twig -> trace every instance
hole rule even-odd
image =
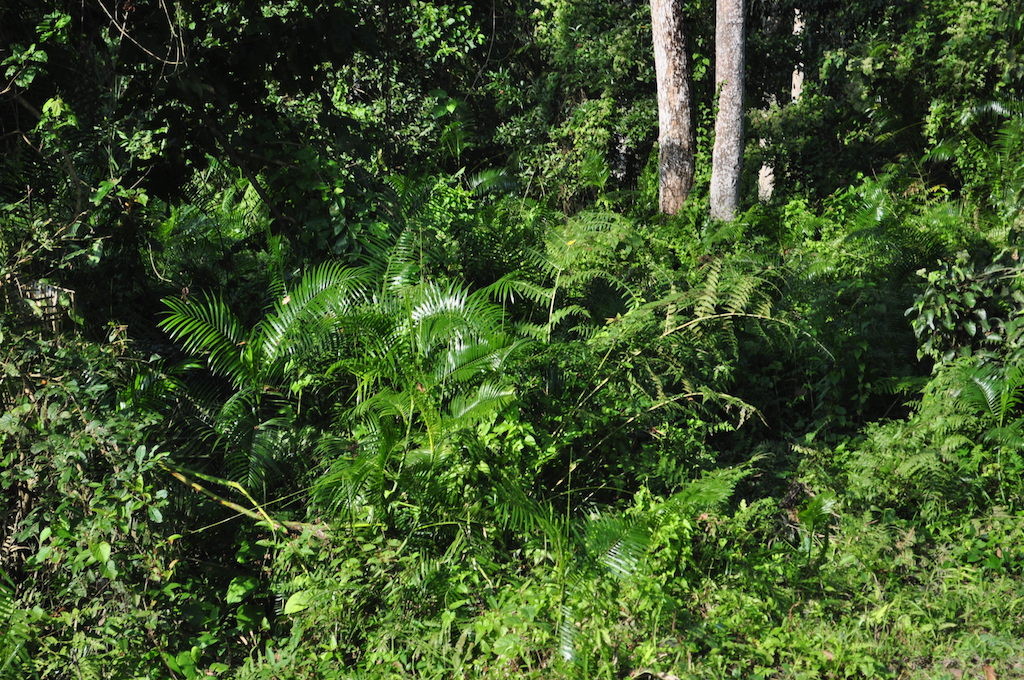
[[[186,63],[182,60],[178,59],[172,61],[161,57],[145,47],[129,34],[122,24],[119,24],[114,16],[110,12],[101,0],[97,0],[97,3],[111,22],[119,32],[133,44],[149,56],[154,59],[168,66],[176,66]]]

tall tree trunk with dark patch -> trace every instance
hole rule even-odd
[[[716,14],[715,75],[718,103],[712,161],[712,171],[710,191],[711,217],[718,220],[733,220],[739,204],[743,141],[744,44],[745,40],[743,0],[717,0]]]
[[[695,131],[693,122],[689,56],[687,52],[682,0],[651,0],[652,28],[656,71],[659,120],[659,209],[666,214],[675,214],[681,209],[692,187],[694,176]]]

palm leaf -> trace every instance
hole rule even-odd
[[[365,270],[343,266],[334,262],[326,262],[305,273],[296,286],[281,299],[276,301],[271,312],[262,323],[260,332],[263,342],[265,356],[274,361],[282,351],[293,351],[298,340],[304,337],[307,344],[320,338],[330,331],[332,325],[321,323],[336,318],[354,305],[364,295],[368,276]]]
[[[588,554],[594,556],[597,562],[604,567],[616,578],[622,579],[634,576],[650,546],[651,528],[646,522],[615,516],[607,516],[587,521],[584,537],[584,543]]]
[[[475,393],[460,395],[453,398],[450,402],[448,416],[461,425],[473,422],[479,422],[495,411],[509,404],[514,399],[514,393],[512,389],[488,383],[482,383]]]
[[[197,355],[206,355],[208,364],[213,372],[229,379],[237,386],[246,378],[249,371],[242,351],[247,343],[247,336],[240,322],[222,299],[206,296],[202,303],[174,298],[165,298],[163,302],[169,310],[159,326],[169,333],[173,339],[181,343],[186,352]]]

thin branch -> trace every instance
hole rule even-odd
[[[12,90],[15,86],[18,80],[22,74],[27,68],[27,66],[21,69],[14,74],[11,79],[7,86],[2,90],[0,90],[0,95],[6,94]]]
[[[268,524],[273,532],[288,530],[298,532],[311,531],[316,537],[325,537],[330,530],[328,525],[321,523],[317,524],[294,521],[273,520],[260,506],[250,499],[257,510],[250,509],[232,501],[226,499],[195,481],[185,476],[184,470],[163,462],[160,466],[173,477],[187,486],[239,514]],[[243,494],[247,495],[236,482],[221,481],[223,483],[242,491]],[[190,474],[203,478],[208,476],[190,471]]]
[[[150,57],[168,66],[177,66],[186,63],[181,59],[169,60],[154,53],[140,43],[133,37],[128,32],[123,25],[118,23],[116,19],[105,6],[101,0],[97,0],[97,3],[114,26],[121,34],[124,37]]]

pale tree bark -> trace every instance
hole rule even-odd
[[[791,102],[795,102],[801,97],[804,80],[804,65],[802,61],[795,65],[792,73],[791,86]],[[793,31],[794,36],[801,37],[804,32],[804,21],[800,9],[796,8],[794,16]]]
[[[758,196],[762,202],[770,200],[775,188],[774,166],[766,163],[761,166],[758,177]],[[802,62],[798,62],[793,68],[791,80],[791,94],[790,103],[794,103],[799,100],[803,89],[804,67]],[[799,7],[795,11],[792,31],[794,36],[801,37],[804,29],[804,23]],[[766,140],[762,139],[758,141],[761,147],[767,146]],[[777,102],[773,94],[771,110]]]
[[[766,202],[770,200],[774,192],[775,183],[774,166],[767,162],[763,162],[759,170],[758,177],[758,197],[761,202]],[[759,145],[762,149],[767,147],[767,140],[763,138],[759,140]]]
[[[681,209],[692,187],[694,176],[695,133],[692,111],[692,90],[690,78],[690,68],[683,17],[683,0],[650,0],[656,73],[659,120],[659,209],[666,214],[675,214]]]
[[[744,44],[745,38],[743,0],[717,0],[716,14],[715,67],[715,78],[718,95],[718,109],[715,127],[710,194],[711,218],[721,220],[733,220],[739,204],[743,143]]]

